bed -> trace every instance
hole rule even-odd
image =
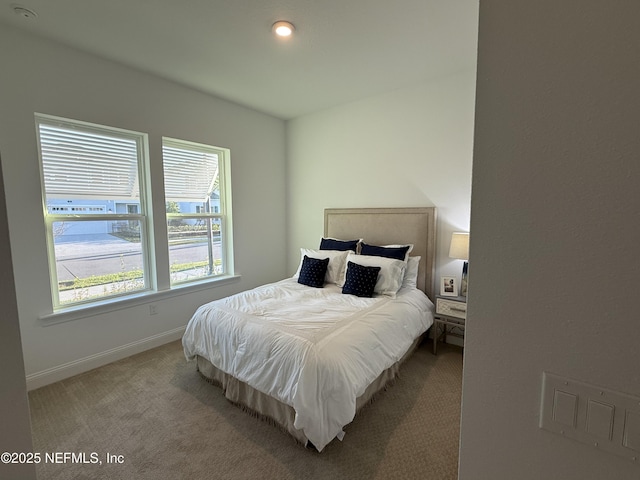
[[[220,386],[230,401],[284,429],[297,440],[320,451],[335,438],[342,440],[345,426],[352,421],[357,411],[397,375],[400,365],[414,350],[433,321],[433,273],[435,250],[435,208],[352,209],[325,209],[324,250],[302,249],[300,266],[293,277],[208,303],[198,308],[187,326],[182,340],[186,359],[196,359],[198,371],[209,381]],[[334,239],[359,241],[356,254]]]

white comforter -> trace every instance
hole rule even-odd
[[[287,279],[203,305],[197,310],[187,326],[183,339],[184,352],[188,360],[199,354],[221,370],[292,407],[296,412],[294,426],[302,431],[320,452],[335,436],[342,438],[342,428],[353,420],[356,412],[356,399],[375,378],[401,358],[415,339],[429,328],[433,320],[433,305],[424,293],[414,288],[402,288],[394,300],[388,297],[364,298],[342,294],[340,288],[329,284],[322,288],[313,288],[298,284],[295,279]]]

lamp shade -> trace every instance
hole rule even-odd
[[[469,255],[469,233],[453,232],[450,246],[449,257],[462,260],[468,261]]]

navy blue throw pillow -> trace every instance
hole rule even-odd
[[[313,287],[319,288],[323,288],[326,273],[329,262],[329,258],[323,259],[312,258],[305,255],[303,259],[302,267],[301,268],[298,279],[298,283]]]
[[[363,255],[378,256],[395,259],[401,260],[405,260],[406,254],[410,247],[409,245],[400,247],[386,247],[370,245],[362,242],[361,253]]]
[[[351,294],[360,297],[372,297],[377,280],[378,274],[381,269],[380,267],[372,266],[363,266],[352,262],[348,262],[345,283],[342,290],[342,294]]]
[[[350,240],[348,241],[329,238],[322,238],[320,244],[320,250],[331,250],[346,251],[350,250],[356,252],[357,246],[359,240]]]

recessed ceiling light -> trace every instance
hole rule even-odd
[[[12,4],[11,7],[15,14],[27,19],[31,19],[37,17],[37,13],[23,6],[16,4]]]
[[[281,37],[287,37],[291,36],[295,28],[293,24],[287,21],[279,21],[274,23],[272,27],[272,31],[277,35]]]

